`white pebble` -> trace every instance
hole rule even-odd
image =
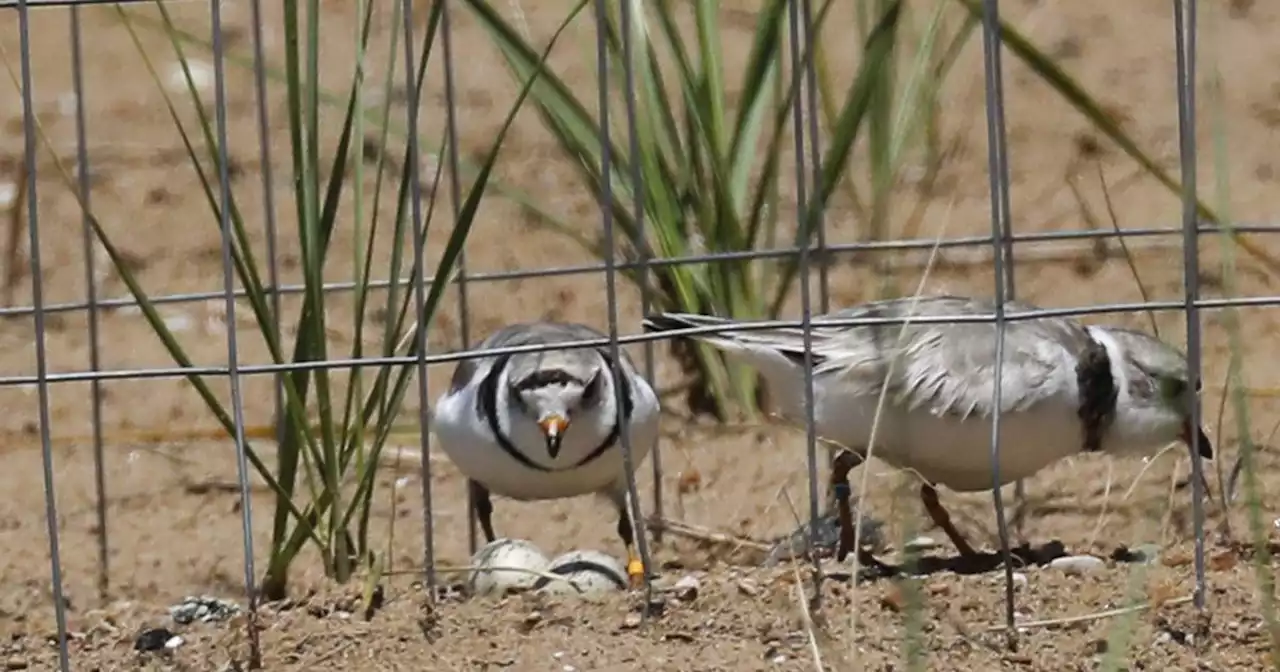
[[[1058,569],[1070,576],[1079,576],[1099,570],[1105,567],[1104,561],[1094,556],[1088,555],[1076,555],[1057,558],[1048,563],[1050,567]]]
[[[188,331],[192,328],[193,320],[188,316],[184,314],[177,314],[163,318],[163,323],[170,332],[179,333]]]
[[[602,552],[591,550],[580,550],[566,553],[550,561],[544,570],[548,573],[564,576],[567,581],[555,580],[544,577],[538,578],[533,587],[537,592],[586,596],[598,596],[624,589],[628,583],[625,569],[617,558]]]
[[[75,114],[78,100],[77,95],[73,92],[65,92],[58,97],[57,102],[59,113],[64,116],[69,117]]]
[[[1018,587],[1024,587],[1028,585],[1029,581],[1025,573],[1015,572],[1012,575],[1013,584]]]
[[[187,59],[187,68],[190,72],[191,81],[198,92],[204,92],[211,88],[214,80],[214,74],[212,66],[206,63],[192,59]],[[166,80],[170,88],[175,91],[187,92],[187,79],[181,62],[176,62],[170,66]]]
[[[0,208],[6,209],[12,206],[16,199],[17,195],[17,188],[16,184],[10,182],[0,183]]]
[[[472,570],[468,579],[468,591],[475,596],[499,595],[532,587],[538,579],[537,572],[545,571],[548,562],[546,557],[533,543],[523,540],[502,538],[494,540],[477,551],[471,561]]]
[[[937,541],[930,537],[926,536],[919,536],[912,539],[904,544],[904,550],[910,551],[921,552],[934,549],[938,547]]]
[[[170,650],[174,650],[183,645],[185,640],[181,636],[175,635],[168,639],[164,644],[164,648]]]
[[[681,578],[673,587],[673,592],[678,599],[688,602],[694,600],[697,596],[700,589],[700,582],[692,574]]]

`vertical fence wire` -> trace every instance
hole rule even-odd
[[[52,593],[57,630],[57,641],[60,669],[65,672],[70,670],[68,633],[59,537],[59,520],[57,509],[52,447],[45,313],[39,231],[36,146],[37,122],[35,118],[29,10],[26,0],[20,0],[17,6],[20,41],[20,67],[23,119],[27,216],[35,340],[39,428],[42,458],[45,511],[50,554]]]
[[[646,236],[645,200],[641,167],[637,113],[633,30],[639,23],[636,16],[641,0],[621,0],[620,22],[624,81],[624,102],[628,135],[628,149],[633,205],[634,233],[632,243],[635,255],[639,263],[638,276],[642,319],[649,316],[652,300],[648,262],[651,256]],[[650,457],[653,482],[653,516],[657,521],[664,518],[662,479],[661,442],[651,448]],[[657,391],[655,372],[654,343],[647,340],[642,346],[644,379]],[[656,525],[653,533],[655,542],[660,542],[663,525]]]
[[[998,0],[990,0],[993,6],[992,25],[996,33],[995,48],[988,57],[992,60],[995,77],[987,80],[986,87],[996,104],[987,106],[989,114],[994,115],[997,132],[993,135],[989,133],[989,142],[996,143],[1000,174],[996,176],[1003,188],[999,190],[999,201],[1000,215],[996,220],[999,225],[998,239],[993,239],[993,252],[1002,247],[1004,273],[998,273],[995,282],[1003,286],[1002,303],[1016,301],[1016,267],[1010,192],[1010,177],[1007,153],[1007,126],[1005,118],[1002,57],[1000,33],[1001,29]],[[1020,537],[1023,531],[1022,522],[1026,504],[1025,479],[1019,478],[1014,482],[1015,521]],[[1007,604],[1012,604],[1012,584],[1007,584]],[[1002,534],[1004,548],[1008,548],[1008,532]],[[1006,524],[1001,511],[1000,525]],[[988,171],[995,170],[998,166],[991,164]],[[986,24],[986,10],[984,6],[984,31]]]
[[[617,267],[613,213],[613,191],[612,186],[613,164],[609,117],[608,0],[594,0],[596,25],[595,35],[596,65],[598,85],[599,128],[601,147],[601,188],[599,205],[601,213],[608,328],[611,374],[614,381],[625,381],[621,360],[617,292]],[[652,561],[648,544],[648,535],[636,482],[634,451],[631,441],[631,431],[619,431],[627,490],[627,510],[623,515],[631,516],[633,536],[644,568],[643,577],[645,600],[642,617],[647,620],[650,615],[649,605],[653,599]],[[614,385],[615,402],[618,409],[624,408],[625,383]],[[638,131],[632,122],[627,132],[633,134]],[[634,90],[629,89],[624,92],[627,97],[634,97]],[[638,183],[635,187],[637,192],[644,186]]]
[[[812,0],[801,0],[801,9],[803,28],[803,40],[808,52],[803,64],[804,69],[806,104],[809,110],[808,122],[808,136],[812,185],[815,190],[822,188],[822,159],[819,126],[819,109],[816,70],[817,50],[820,44],[818,35],[815,31],[812,6]],[[819,312],[824,314],[830,311],[830,289],[829,275],[830,261],[827,257],[825,208],[819,208],[815,214],[814,231],[818,253],[819,293]]]
[[[421,322],[425,314],[426,282],[425,235],[421,200],[422,192],[420,177],[421,162],[418,127],[420,99],[414,55],[413,32],[413,0],[402,0],[402,13],[405,67],[405,84],[408,97],[407,106],[407,156],[410,185],[409,192],[415,268],[414,286],[416,355],[415,360],[419,409],[419,430],[421,457],[420,473],[423,515],[424,566],[426,570],[428,601],[435,601],[437,575],[435,566],[434,531],[430,449],[430,404],[426,360],[427,342],[425,326]],[[449,137],[450,147],[456,142],[456,137]]]
[[[817,446],[813,383],[812,302],[810,283],[810,231],[805,230],[799,248],[799,279],[803,352],[804,396],[807,474],[808,480],[810,554],[814,567],[814,592],[811,603],[814,609],[821,607],[821,592],[823,576],[816,551],[820,536],[820,498],[818,481]],[[803,231],[809,226],[809,209],[805,160],[806,137],[804,120],[805,98],[805,63],[808,59],[803,56],[801,32],[801,0],[788,0],[790,59],[793,81],[797,86],[792,101],[793,131],[794,139],[797,221]],[[808,57],[812,57],[812,43],[806,40],[804,46],[808,48]],[[815,110],[809,109],[809,114],[815,117]]]
[[[1006,325],[1005,303],[1011,284],[1004,279],[1012,274],[1005,260],[1006,242],[1011,248],[1012,240],[1009,236],[1009,175],[1007,162],[1001,56],[1002,41],[1000,31],[998,0],[984,0],[982,13],[986,119],[988,142],[988,166],[992,220],[991,235],[994,274],[996,333],[992,417],[991,464],[993,498],[1003,559],[1005,618],[1009,633],[1009,645],[1013,645],[1015,613],[1012,558],[1008,526],[1001,489],[1000,464],[1000,431]]]
[[[258,630],[254,621],[258,602],[252,533],[252,507],[247,450],[236,322],[235,274],[233,269],[230,176],[227,122],[227,104],[221,2],[210,2],[215,103],[215,128],[217,147],[217,166],[219,187],[218,206],[221,235],[221,255],[226,323],[227,371],[232,408],[242,530],[244,582],[250,617],[246,624],[249,639],[251,667],[256,667],[261,658]]]
[[[267,105],[266,67],[261,0],[250,0],[256,118],[259,147],[259,160],[263,198],[263,210],[272,318],[269,327],[274,340],[279,343],[281,334],[280,323],[281,315],[278,241],[270,135],[269,116]],[[273,414],[275,425],[275,436],[278,447],[284,445],[287,427],[284,408],[283,373],[276,373],[273,377]]]
[[[101,370],[101,351],[95,252],[96,246],[94,234],[90,219],[91,197],[91,179],[87,143],[87,129],[84,98],[83,57],[79,6],[72,6],[69,10],[73,90],[75,98],[75,120],[77,183],[78,195],[82,210],[81,220],[85,271],[90,370],[95,373]],[[101,379],[90,380],[92,439],[98,566],[97,586],[101,603],[107,602],[109,587],[109,542],[102,423],[102,392]]]
[[[1204,481],[1199,439],[1202,412],[1199,395],[1202,361],[1199,310],[1199,229],[1196,153],[1195,69],[1197,0],[1173,0],[1177,78],[1178,143],[1180,160],[1183,239],[1183,264],[1188,382],[1192,395],[1189,432],[1187,441],[1191,452],[1193,525],[1195,536],[1194,561],[1195,582],[1194,603],[1199,610],[1205,608],[1205,546],[1203,493]]]
[[[449,0],[441,0],[441,35],[443,42],[445,69],[447,143],[447,157],[453,215],[456,222],[461,206],[459,163],[456,143],[458,136],[456,118],[456,106]],[[462,349],[469,349],[471,344],[469,298],[466,254],[464,249],[458,254],[456,279],[458,290],[459,314],[459,335]],[[466,497],[466,503],[469,551],[474,554],[478,545],[477,515],[475,509],[475,503],[471,497]]]
[[[456,92],[452,39],[450,0],[440,0],[440,37],[442,43],[444,66],[444,80],[446,111],[447,162],[448,166],[450,195],[454,220],[458,221],[461,205],[461,191],[459,170]],[[456,278],[459,306],[459,333],[462,350],[470,349],[470,317],[466,255],[464,249],[456,259]],[[478,545],[477,520],[473,498],[466,497],[468,540],[469,553],[475,554]]]

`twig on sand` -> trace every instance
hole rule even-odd
[[[1157,604],[1151,603],[1120,608],[1074,616],[1015,623],[1015,627],[1019,629],[1026,629],[1050,627],[1101,620],[1149,610],[1162,607],[1188,603],[1193,601],[1193,596],[1186,596],[1161,602]],[[1005,624],[987,627],[986,632],[1004,632],[1008,629]]]
[[[718,544],[739,546],[766,552],[772,549],[772,545],[758,540],[726,533],[668,518],[651,517],[645,522],[649,530],[656,532],[669,533],[676,536],[695,540]]]

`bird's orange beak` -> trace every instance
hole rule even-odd
[[[546,438],[548,454],[553,460],[557,457],[563,435],[569,424],[568,420],[563,416],[552,414],[541,419],[538,423]]]

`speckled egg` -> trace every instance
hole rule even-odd
[[[548,560],[538,547],[526,540],[501,538],[493,541],[478,550],[471,560],[472,569],[469,575],[467,585],[469,593],[473,596],[498,596],[531,588],[540,579],[537,573],[547,571]]]
[[[602,552],[591,550],[579,550],[566,553],[553,559],[546,568],[547,573],[563,576],[567,580],[555,580],[545,577],[538,578],[533,587],[540,592],[595,597],[626,589],[628,584],[626,571],[622,563],[615,557]]]

